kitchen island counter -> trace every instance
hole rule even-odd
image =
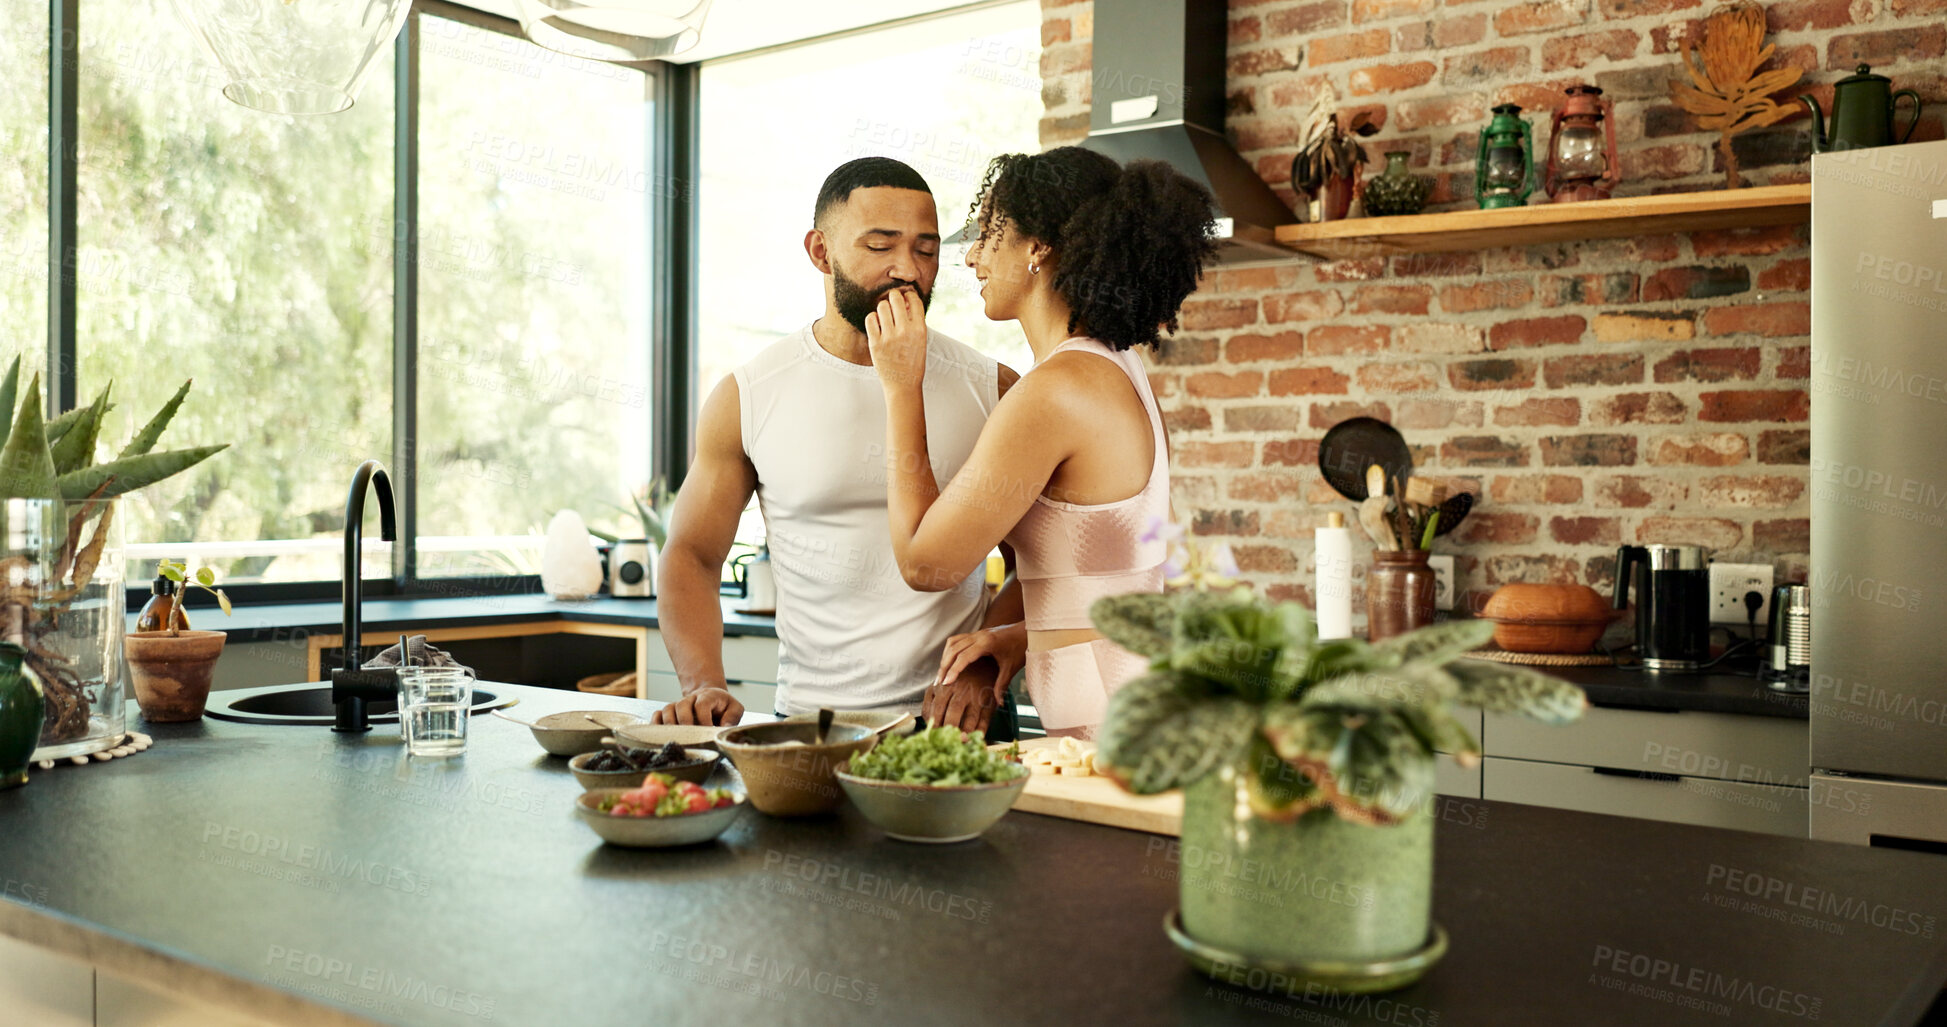
[[[392,727],[361,736],[211,721],[151,728],[156,746],[129,759],[35,773],[29,785],[0,795],[0,932],[158,989],[288,1023],[603,1025],[643,1024],[1096,1023],[1560,1024],[1913,1023],[1947,979],[1938,915],[1947,912],[1947,881],[1937,857],[1459,798],[1440,801],[1435,916],[1453,938],[1448,957],[1414,988],[1385,996],[1315,996],[1211,984],[1188,969],[1161,931],[1182,872],[1214,872],[1172,839],[1015,812],[974,843],[932,848],[889,841],[850,810],[825,820],[777,821],[749,812],[718,844],[672,852],[606,848],[569,810],[579,789],[561,761],[542,755],[523,727],[482,716],[461,760],[407,761]],[[503,685],[530,715],[570,708],[650,709],[636,701]],[[1287,901],[1334,894],[1296,870]]]

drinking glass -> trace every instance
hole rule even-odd
[[[441,757],[463,754],[466,743],[467,725],[474,675],[465,667],[401,667],[397,672],[401,729],[410,756]]]

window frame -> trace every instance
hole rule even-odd
[[[534,593],[540,590],[538,575],[420,578],[417,565],[418,226],[420,45],[422,17],[430,15],[524,40],[517,21],[442,0],[413,0],[411,12],[394,45],[394,190],[392,446],[384,461],[393,483],[399,540],[394,543],[388,576],[363,580],[365,595],[403,598]],[[648,473],[676,483],[687,466],[695,388],[689,370],[694,349],[695,301],[698,66],[648,61],[615,63],[642,73],[651,110],[642,128],[658,188],[652,189],[648,270],[654,302],[647,337],[638,341],[648,348],[651,447]],[[49,273],[46,404],[55,415],[76,407],[78,393],[78,354],[75,328],[77,228],[79,47],[82,0],[49,0]],[[340,595],[342,581],[321,580],[226,587],[238,602],[267,603],[329,600]],[[127,598],[131,611],[146,600],[146,588],[130,587]]]

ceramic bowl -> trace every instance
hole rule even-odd
[[[640,786],[650,772],[661,773],[681,781],[690,781],[701,785],[716,768],[723,755],[714,749],[686,748],[685,753],[691,762],[646,770],[593,771],[585,769],[585,763],[600,753],[596,752],[584,753],[571,758],[569,766],[574,775],[586,790],[605,788],[627,789]]]
[[[947,843],[973,840],[999,820],[1015,803],[1031,775],[1025,774],[1012,780],[988,784],[961,786],[926,786],[857,777],[840,768],[835,775],[845,793],[868,820],[892,838],[908,842]]]
[[[816,736],[816,724],[808,721],[784,721],[721,729],[717,745],[728,756],[742,776],[753,807],[772,816],[804,816],[830,812],[837,807],[843,795],[833,769],[854,754],[872,748],[879,736],[862,726],[834,723],[824,745],[811,745]]]
[[[690,725],[656,724],[645,721],[619,728],[615,733],[615,737],[632,746],[642,748],[659,748],[671,742],[690,748],[716,748],[716,737],[724,728],[707,725]]]
[[[624,788],[600,788],[585,792],[576,799],[576,815],[607,843],[625,847],[648,848],[694,845],[713,840],[734,824],[748,803],[740,795],[733,806],[674,817],[616,817],[599,810],[599,803],[606,797],[619,795],[628,790]]]
[[[602,749],[600,738],[616,734],[621,727],[641,721],[638,716],[611,710],[555,712],[538,718],[531,729],[536,742],[551,755],[570,757]],[[593,715],[609,727],[604,727],[590,722],[585,715]]]
[[[1495,622],[1494,643],[1505,651],[1526,653],[1580,654],[1589,652],[1619,613],[1596,591],[1584,585],[1515,583],[1500,587],[1482,608],[1482,616]]]

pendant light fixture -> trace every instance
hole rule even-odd
[[[179,13],[193,32],[207,44],[230,79],[222,95],[243,106],[275,114],[329,114],[351,107],[377,56],[391,45],[410,12],[410,0],[175,0]]]
[[[591,60],[614,61],[639,61],[670,57],[696,46],[712,0],[519,0],[520,23],[529,40],[550,50]]]

